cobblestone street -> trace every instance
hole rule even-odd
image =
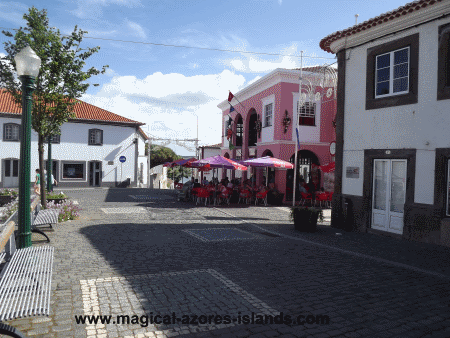
[[[206,207],[187,202],[177,202],[175,192],[166,190],[125,189],[88,189],[64,191],[82,207],[80,220],[58,224],[53,232],[48,233],[55,251],[51,316],[20,319],[7,322],[32,337],[319,337],[450,337],[450,251],[445,248],[399,240],[372,234],[347,233],[322,225],[317,233],[296,233],[289,219],[289,208],[239,205]],[[245,324],[238,319],[251,313],[276,316],[281,312],[286,316],[329,316],[329,323],[297,324]],[[177,317],[176,323],[149,324],[142,321],[128,324],[113,324],[119,315],[168,315]],[[183,322],[182,316],[194,314],[230,316],[231,322],[191,325]],[[77,324],[74,316],[91,314],[112,315],[111,324]]]

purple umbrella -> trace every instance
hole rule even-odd
[[[272,157],[268,156],[265,156],[265,157],[250,159],[241,162],[243,165],[255,167],[272,167],[277,168],[292,169],[295,167],[292,163]]]
[[[247,170],[247,167],[236,162],[219,155],[211,157],[210,157],[193,162],[190,164],[194,167],[200,167],[205,165],[208,164],[213,168],[231,169],[244,171]]]

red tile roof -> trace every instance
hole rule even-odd
[[[407,5],[402,6],[395,10],[385,13],[356,25],[341,31],[336,32],[327,36],[320,41],[320,47],[324,50],[328,52],[333,53],[330,46],[334,41],[344,38],[368,29],[372,27],[380,25],[384,23],[395,19],[401,16],[403,16],[442,1],[444,0],[418,0],[405,4]]]
[[[104,122],[109,122],[122,123],[136,125],[144,125],[144,123],[138,122],[113,113],[85,102],[78,100],[77,99],[78,103],[74,107],[74,112],[76,117],[72,120],[84,120]],[[0,89],[0,114],[16,114],[20,115],[22,112],[21,106],[17,105],[14,101],[11,95],[4,89]]]

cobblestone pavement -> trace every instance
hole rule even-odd
[[[82,208],[82,218],[57,225],[55,232],[49,233],[55,252],[51,316],[21,319],[8,322],[32,337],[335,337],[450,337],[450,254],[448,249],[367,234],[345,233],[336,236],[336,230],[323,225],[315,234],[296,233],[288,219],[288,207],[241,206],[197,207],[192,203],[177,202],[173,191],[140,189],[95,189],[91,190],[72,190],[67,192]],[[300,315],[308,316],[309,324],[247,324],[245,315],[275,316],[281,312],[295,319]],[[112,322],[119,320],[119,315],[129,315],[133,321],[128,324],[77,324],[74,316],[91,314],[112,315]],[[144,316],[168,315],[161,324],[151,324]],[[185,315],[198,314],[201,325],[190,325]],[[208,323],[209,316],[222,314],[222,321]],[[323,324],[324,315],[329,317],[329,323]]]

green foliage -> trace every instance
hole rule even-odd
[[[12,196],[16,197],[18,194],[19,193],[15,190],[6,188],[2,190],[0,190],[0,195],[3,196]]]
[[[323,213],[322,209],[311,207],[295,206],[297,207],[291,207],[290,210],[290,219],[293,223],[294,219],[294,214],[298,213],[299,214],[304,215],[307,219],[311,219],[311,214],[317,214],[318,216],[318,220],[322,222],[324,220]]]
[[[168,168],[168,172],[167,177],[171,179],[174,177],[174,181],[176,182],[180,182],[181,181],[183,177],[190,177],[192,170],[191,168],[187,168],[180,166],[176,166],[172,168]]]
[[[173,150],[169,148],[156,145],[152,145],[151,148],[151,154],[150,159],[151,163],[151,167],[154,167],[167,162],[171,162],[176,160],[181,159],[181,157],[175,154]],[[147,148],[146,147],[146,151],[148,150],[148,144],[146,144]],[[145,154],[148,155],[148,152]]]
[[[76,99],[80,97],[85,93],[89,86],[86,82],[90,77],[104,72],[108,66],[104,66],[101,71],[93,67],[87,69],[85,60],[99,51],[100,47],[89,48],[80,48],[83,36],[87,32],[75,27],[72,33],[68,36],[62,36],[59,29],[49,26],[46,9],[40,11],[33,6],[23,17],[27,23],[27,27],[21,27],[14,35],[6,30],[1,32],[8,37],[13,38],[15,42],[9,41],[4,42],[4,48],[7,54],[0,59],[0,85],[12,94],[17,104],[21,106],[21,83],[15,73],[15,55],[28,45],[32,48],[41,59],[41,67],[35,83],[36,88],[33,94],[32,127],[39,135],[45,138],[60,133],[60,126],[73,116],[73,108],[76,103]]]
[[[66,196],[65,194],[61,192],[62,193],[48,193],[47,191],[47,199],[60,199],[67,198],[67,194]]]

